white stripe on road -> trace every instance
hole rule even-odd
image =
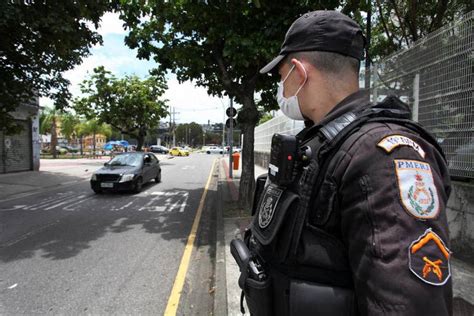
[[[80,199],[86,196],[84,195],[79,195],[81,196],[74,197],[67,199],[66,200],[62,202],[48,207],[43,210],[48,210],[53,209],[60,206],[68,203],[73,201],[77,199]]]

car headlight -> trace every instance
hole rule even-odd
[[[134,174],[126,174],[122,175],[122,176],[119,182],[127,182],[133,180],[134,176]]]
[[[92,181],[97,181],[97,175],[95,174],[93,174],[91,178]]]

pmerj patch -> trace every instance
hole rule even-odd
[[[414,275],[424,282],[436,286],[442,286],[448,281],[451,275],[450,264],[450,259],[451,253],[441,238],[429,228],[416,240],[412,242],[408,250],[409,268]]]
[[[435,185],[430,165],[424,162],[413,160],[398,160],[394,160],[400,198],[403,208],[411,215],[419,219],[428,219],[437,218],[439,211],[439,198],[436,186]]]
[[[260,204],[258,219],[259,225],[262,229],[266,228],[271,222],[273,218],[279,200],[283,192],[283,190],[273,185],[269,185],[266,189]]]
[[[392,152],[394,149],[400,146],[408,146],[412,148],[423,158],[425,158],[425,152],[419,144],[408,137],[401,135],[391,135],[383,138],[377,145],[378,147],[382,148],[388,153]]]

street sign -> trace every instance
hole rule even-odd
[[[230,128],[230,122],[231,118],[229,118],[227,119],[225,124],[227,128]],[[233,126],[231,127],[235,128],[237,125],[237,121],[234,119],[232,119],[232,122]]]
[[[226,109],[226,114],[228,117],[232,117],[232,118],[236,116],[237,114],[237,110],[235,108],[231,107],[230,107]]]

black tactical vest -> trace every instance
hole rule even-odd
[[[299,162],[295,166],[295,179],[290,185],[283,187],[274,184],[267,179],[263,188],[257,184],[262,190],[255,195],[253,211],[255,215],[246,236],[246,242],[252,254],[260,261],[268,276],[268,280],[260,284],[256,283],[244,286],[245,297],[253,315],[314,315],[315,309],[323,315],[326,310],[332,315],[342,314],[347,315],[356,314],[356,304],[352,290],[352,279],[345,246],[337,232],[327,228],[337,226],[338,218],[335,196],[337,190],[333,182],[325,176],[330,170],[332,160],[337,159],[338,149],[365,124],[372,122],[389,122],[403,125],[417,132],[441,151],[435,139],[419,125],[411,121],[409,108],[396,97],[388,97],[380,103],[363,105],[357,112],[348,112],[324,125],[307,128],[297,135],[300,145],[301,151],[312,152],[308,163]],[[319,304],[312,308],[311,304]]]

